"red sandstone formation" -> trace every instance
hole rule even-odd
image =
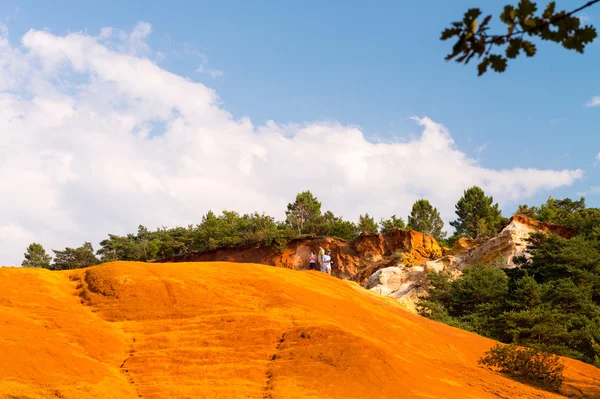
[[[165,259],[161,262],[195,262],[218,261],[249,263],[258,263],[293,269],[307,269],[310,250],[318,251],[320,247],[331,249],[333,262],[332,274],[338,277],[358,281],[364,280],[381,267],[386,267],[389,262],[398,263],[421,263],[438,258],[443,254],[437,242],[431,235],[409,230],[397,229],[387,234],[363,234],[352,241],[341,240],[328,237],[321,238],[309,237],[294,239],[288,243],[286,249],[282,252],[272,247],[260,245],[242,248],[227,248],[199,253],[192,253]]]

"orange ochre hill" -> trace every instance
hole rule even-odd
[[[558,398],[562,396],[524,385],[478,366],[476,361],[495,342],[409,313],[393,299],[381,297],[352,282],[341,280],[319,272],[294,270],[253,264],[216,263],[178,263],[156,264],[116,262],[87,269],[59,272],[36,269],[0,268],[0,398],[405,398]],[[600,398],[600,369],[566,358],[564,393],[570,396]]]

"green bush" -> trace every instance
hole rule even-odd
[[[497,344],[486,353],[478,362],[478,363],[499,371],[523,382],[528,382],[541,387],[558,392],[563,382],[563,372],[564,366],[558,356],[545,352],[539,351],[533,348],[520,348],[514,345],[504,345]]]

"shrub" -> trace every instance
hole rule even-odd
[[[563,372],[564,366],[558,356],[545,352],[539,351],[533,348],[520,348],[514,345],[510,345],[502,346],[498,344],[485,353],[484,357],[480,358],[478,363],[497,370],[518,380],[531,383],[538,386],[558,392],[563,382]]]

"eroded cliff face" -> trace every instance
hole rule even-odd
[[[452,248],[444,250],[444,256],[421,264],[417,263],[400,267],[396,265],[382,269],[370,276],[364,284],[365,288],[369,289],[384,295],[393,297],[399,300],[411,311],[416,311],[415,306],[419,296],[425,294],[425,290],[421,287],[421,283],[428,271],[449,271],[455,276],[460,275],[465,268],[471,267],[479,263],[487,264],[498,262],[505,268],[512,268],[517,267],[512,259],[516,256],[529,256],[526,251],[528,238],[535,232],[544,232],[556,234],[566,238],[571,238],[577,233],[573,230],[563,226],[539,222],[523,215],[514,215],[510,222],[497,236],[487,240],[479,240],[462,238],[456,242]]]
[[[447,270],[457,276],[461,274],[463,269],[479,263],[488,264],[497,261],[507,268],[515,267],[513,257],[522,255],[526,255],[527,240],[533,232],[548,232],[570,238],[577,234],[574,230],[558,225],[539,222],[523,215],[514,215],[510,222],[497,236],[487,240],[466,239],[462,238],[456,242],[452,248],[441,248],[437,242],[431,235],[409,230],[398,229],[386,234],[364,234],[351,241],[341,240],[328,237],[305,237],[296,239],[289,242],[283,252],[271,247],[257,245],[249,247],[221,249],[200,253],[192,253],[163,260],[163,262],[204,262],[208,261],[250,263],[257,263],[298,270],[308,269],[308,262],[310,250],[317,252],[321,248],[332,250],[332,275],[344,279],[356,281],[364,287],[380,294],[396,298],[410,310],[416,312],[415,305],[420,295],[426,294],[421,284],[427,272]]]
[[[260,245],[250,247],[221,249],[200,253],[193,253],[164,259],[163,262],[203,262],[208,261],[254,263],[258,263],[298,270],[307,269],[310,250],[317,252],[320,247],[332,251],[332,274],[337,277],[362,282],[379,269],[392,265],[422,264],[442,256],[442,250],[437,242],[431,235],[409,230],[398,229],[386,234],[363,234],[351,242],[327,237],[320,238],[314,237],[308,237],[296,239],[289,242],[283,252],[273,248]]]
[[[495,237],[488,240],[460,239],[447,254],[441,258],[427,263],[427,269],[444,270],[451,267],[460,270],[478,263],[488,264],[494,262],[500,262],[506,268],[516,267],[513,260],[514,256],[529,256],[526,251],[528,238],[535,232],[542,232],[556,234],[566,238],[571,238],[577,233],[573,230],[559,225],[539,222],[523,215],[518,214],[513,216],[510,223]]]

